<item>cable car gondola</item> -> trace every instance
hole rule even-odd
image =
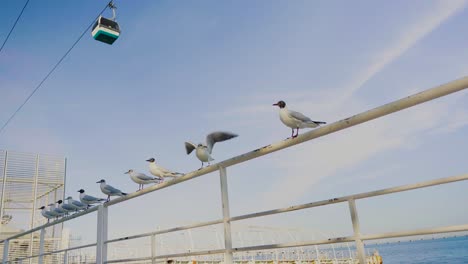
[[[92,29],[92,35],[94,39],[108,44],[112,45],[115,40],[119,37],[120,33],[120,29],[118,24],[115,20],[116,15],[115,14],[115,10],[116,8],[112,1],[109,4],[109,8],[111,8],[114,16],[110,19],[100,16],[97,20]]]

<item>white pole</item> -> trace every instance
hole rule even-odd
[[[8,151],[5,151],[5,156],[3,172],[3,176],[2,189],[0,205],[0,221],[2,221],[5,209],[4,207],[5,201],[5,196],[7,179],[7,175],[8,159]],[[1,230],[3,226],[3,225],[0,224],[0,231],[3,231]]]
[[[350,199],[349,202],[349,206],[354,233],[354,237],[356,245],[357,253],[359,261],[359,263],[366,263],[366,258],[363,241],[362,241],[361,237],[359,220],[355,201],[354,199]]]
[[[156,258],[155,260],[156,254],[156,235],[154,234],[152,235],[151,236],[151,250],[152,264],[156,264]]]
[[[36,155],[35,175],[34,176],[34,185],[33,187],[34,189],[32,197],[33,205],[32,215],[30,224],[30,228],[31,230],[34,226],[34,222],[37,208],[36,198],[37,199],[38,180],[39,166],[39,155]],[[34,237],[34,233],[31,233],[30,242],[30,256],[34,255],[33,254]],[[29,263],[32,264],[32,259],[33,258],[29,259]]]
[[[5,240],[4,243],[3,254],[3,258],[2,263],[5,264],[8,262],[9,245],[9,240]]]
[[[44,252],[45,236],[45,228],[42,228],[40,231],[39,251],[38,264],[43,264],[43,263],[44,255],[43,257]]]
[[[107,244],[105,243],[107,240],[107,232],[108,224],[107,220],[108,208],[101,204],[98,208],[97,223],[97,233],[96,256],[96,264],[104,264],[107,260]]]
[[[224,167],[219,167],[220,173],[221,194],[222,198],[223,223],[224,225],[224,237],[225,247],[224,260],[224,264],[232,264],[233,262],[232,243],[231,224],[229,220],[230,216],[229,202],[228,191],[227,179],[226,170]]]
[[[63,258],[63,264],[67,264],[68,262],[68,251],[64,251]]]

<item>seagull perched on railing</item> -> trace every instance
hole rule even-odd
[[[60,214],[63,215],[68,215],[68,211],[63,208],[62,205],[62,200],[58,200],[57,203],[57,205],[55,209],[54,210]]]
[[[183,175],[183,173],[175,172],[169,170],[157,164],[154,158],[151,158],[145,161],[149,162],[149,170],[152,175],[162,178],[164,182],[164,178],[175,178],[175,177]]]
[[[67,201],[67,205],[74,207],[76,211],[87,209],[88,205],[76,200],[75,200],[70,196],[66,198]]]
[[[105,183],[107,182],[103,179],[102,179],[99,181],[95,183],[100,183],[100,188],[103,193],[107,195],[108,195],[107,201],[110,201],[110,197],[113,196],[124,196],[128,194],[123,192],[122,191],[111,186]]]
[[[133,181],[139,184],[139,188],[138,191],[142,189],[143,189],[144,185],[146,184],[155,183],[159,183],[163,181],[163,178],[161,177],[154,178],[143,173],[136,172],[132,169],[131,169],[124,173],[127,174],[128,174],[132,180]]]
[[[61,213],[56,211],[55,203],[52,203],[48,205],[49,207],[49,211],[48,209],[49,214],[50,214],[57,218],[61,216],[62,215]]]
[[[99,198],[95,197],[85,194],[85,191],[82,189],[81,188],[78,192],[80,193],[80,201],[85,204],[89,207],[93,204],[101,203],[102,202],[106,201],[106,199]]]
[[[313,128],[317,127],[322,124],[326,124],[326,122],[318,121],[314,121],[309,118],[301,113],[294,111],[290,110],[286,107],[286,103],[283,101],[279,101],[272,106],[278,106],[280,109],[279,113],[280,119],[284,124],[292,129],[292,133],[291,137],[294,138],[298,136],[300,128]],[[297,129],[296,135],[294,135],[294,129]]]
[[[47,207],[43,206],[39,208],[41,211],[42,216],[46,218],[47,219],[47,223],[49,223],[50,219],[52,219],[56,217],[57,216],[55,216],[51,214],[50,213],[46,208]]]
[[[207,135],[206,140],[206,145],[200,143],[200,144],[196,145],[191,142],[185,142],[185,147],[188,156],[193,150],[196,150],[196,155],[198,159],[202,162],[201,168],[203,168],[204,162],[208,162],[209,166],[211,161],[215,160],[211,156],[212,150],[215,143],[225,141],[236,137],[239,135],[228,132],[224,132],[218,131],[219,132],[214,132]]]
[[[71,205],[66,203],[62,203],[64,202],[61,200],[60,200],[56,202],[60,205],[58,206],[63,209],[64,210],[65,210],[67,216],[70,212],[74,212],[77,211],[77,207]]]

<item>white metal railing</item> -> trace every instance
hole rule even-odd
[[[170,181],[144,189],[110,201],[106,203],[38,227],[10,237],[0,242],[4,243],[3,263],[12,263],[8,258],[9,241],[37,231],[41,232],[39,254],[14,261],[20,261],[33,258],[38,258],[38,262],[42,264],[44,256],[62,253],[66,256],[69,251],[75,250],[87,247],[96,247],[96,264],[130,262],[150,260],[154,263],[161,259],[199,255],[224,254],[224,263],[233,263],[233,252],[236,252],[306,246],[347,242],[355,241],[358,258],[361,264],[366,263],[363,241],[368,240],[449,232],[468,231],[468,225],[450,226],[390,233],[366,235],[361,235],[358,214],[355,201],[361,199],[459,181],[468,180],[468,174],[386,189],[363,193],[304,204],[232,217],[230,215],[227,177],[226,168],[279,150],[360,124],[410,107],[419,104],[468,88],[468,76],[460,79],[401,99],[302,134],[296,138],[284,140],[252,151],[187,174]],[[146,194],[161,189],[208,174],[217,170],[220,171],[221,195],[223,218],[216,220],[131,236],[111,240],[107,239],[108,224],[107,226],[108,207]],[[344,202],[348,203],[354,232],[350,236],[299,242],[232,248],[231,222],[322,206]],[[223,224],[224,230],[224,248],[220,249],[163,255],[156,255],[155,246],[155,239],[157,235],[211,225]],[[93,212],[97,210],[97,238],[96,243],[44,253],[44,235],[47,228]],[[151,257],[113,260],[107,261],[107,245],[118,241],[134,239],[143,237],[151,237]],[[65,264],[68,258],[63,257]]]

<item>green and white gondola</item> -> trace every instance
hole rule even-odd
[[[92,29],[92,35],[94,39],[108,44],[112,45],[115,40],[117,40],[120,34],[120,29],[118,23],[110,19],[105,18],[101,16],[97,19],[97,20]]]

